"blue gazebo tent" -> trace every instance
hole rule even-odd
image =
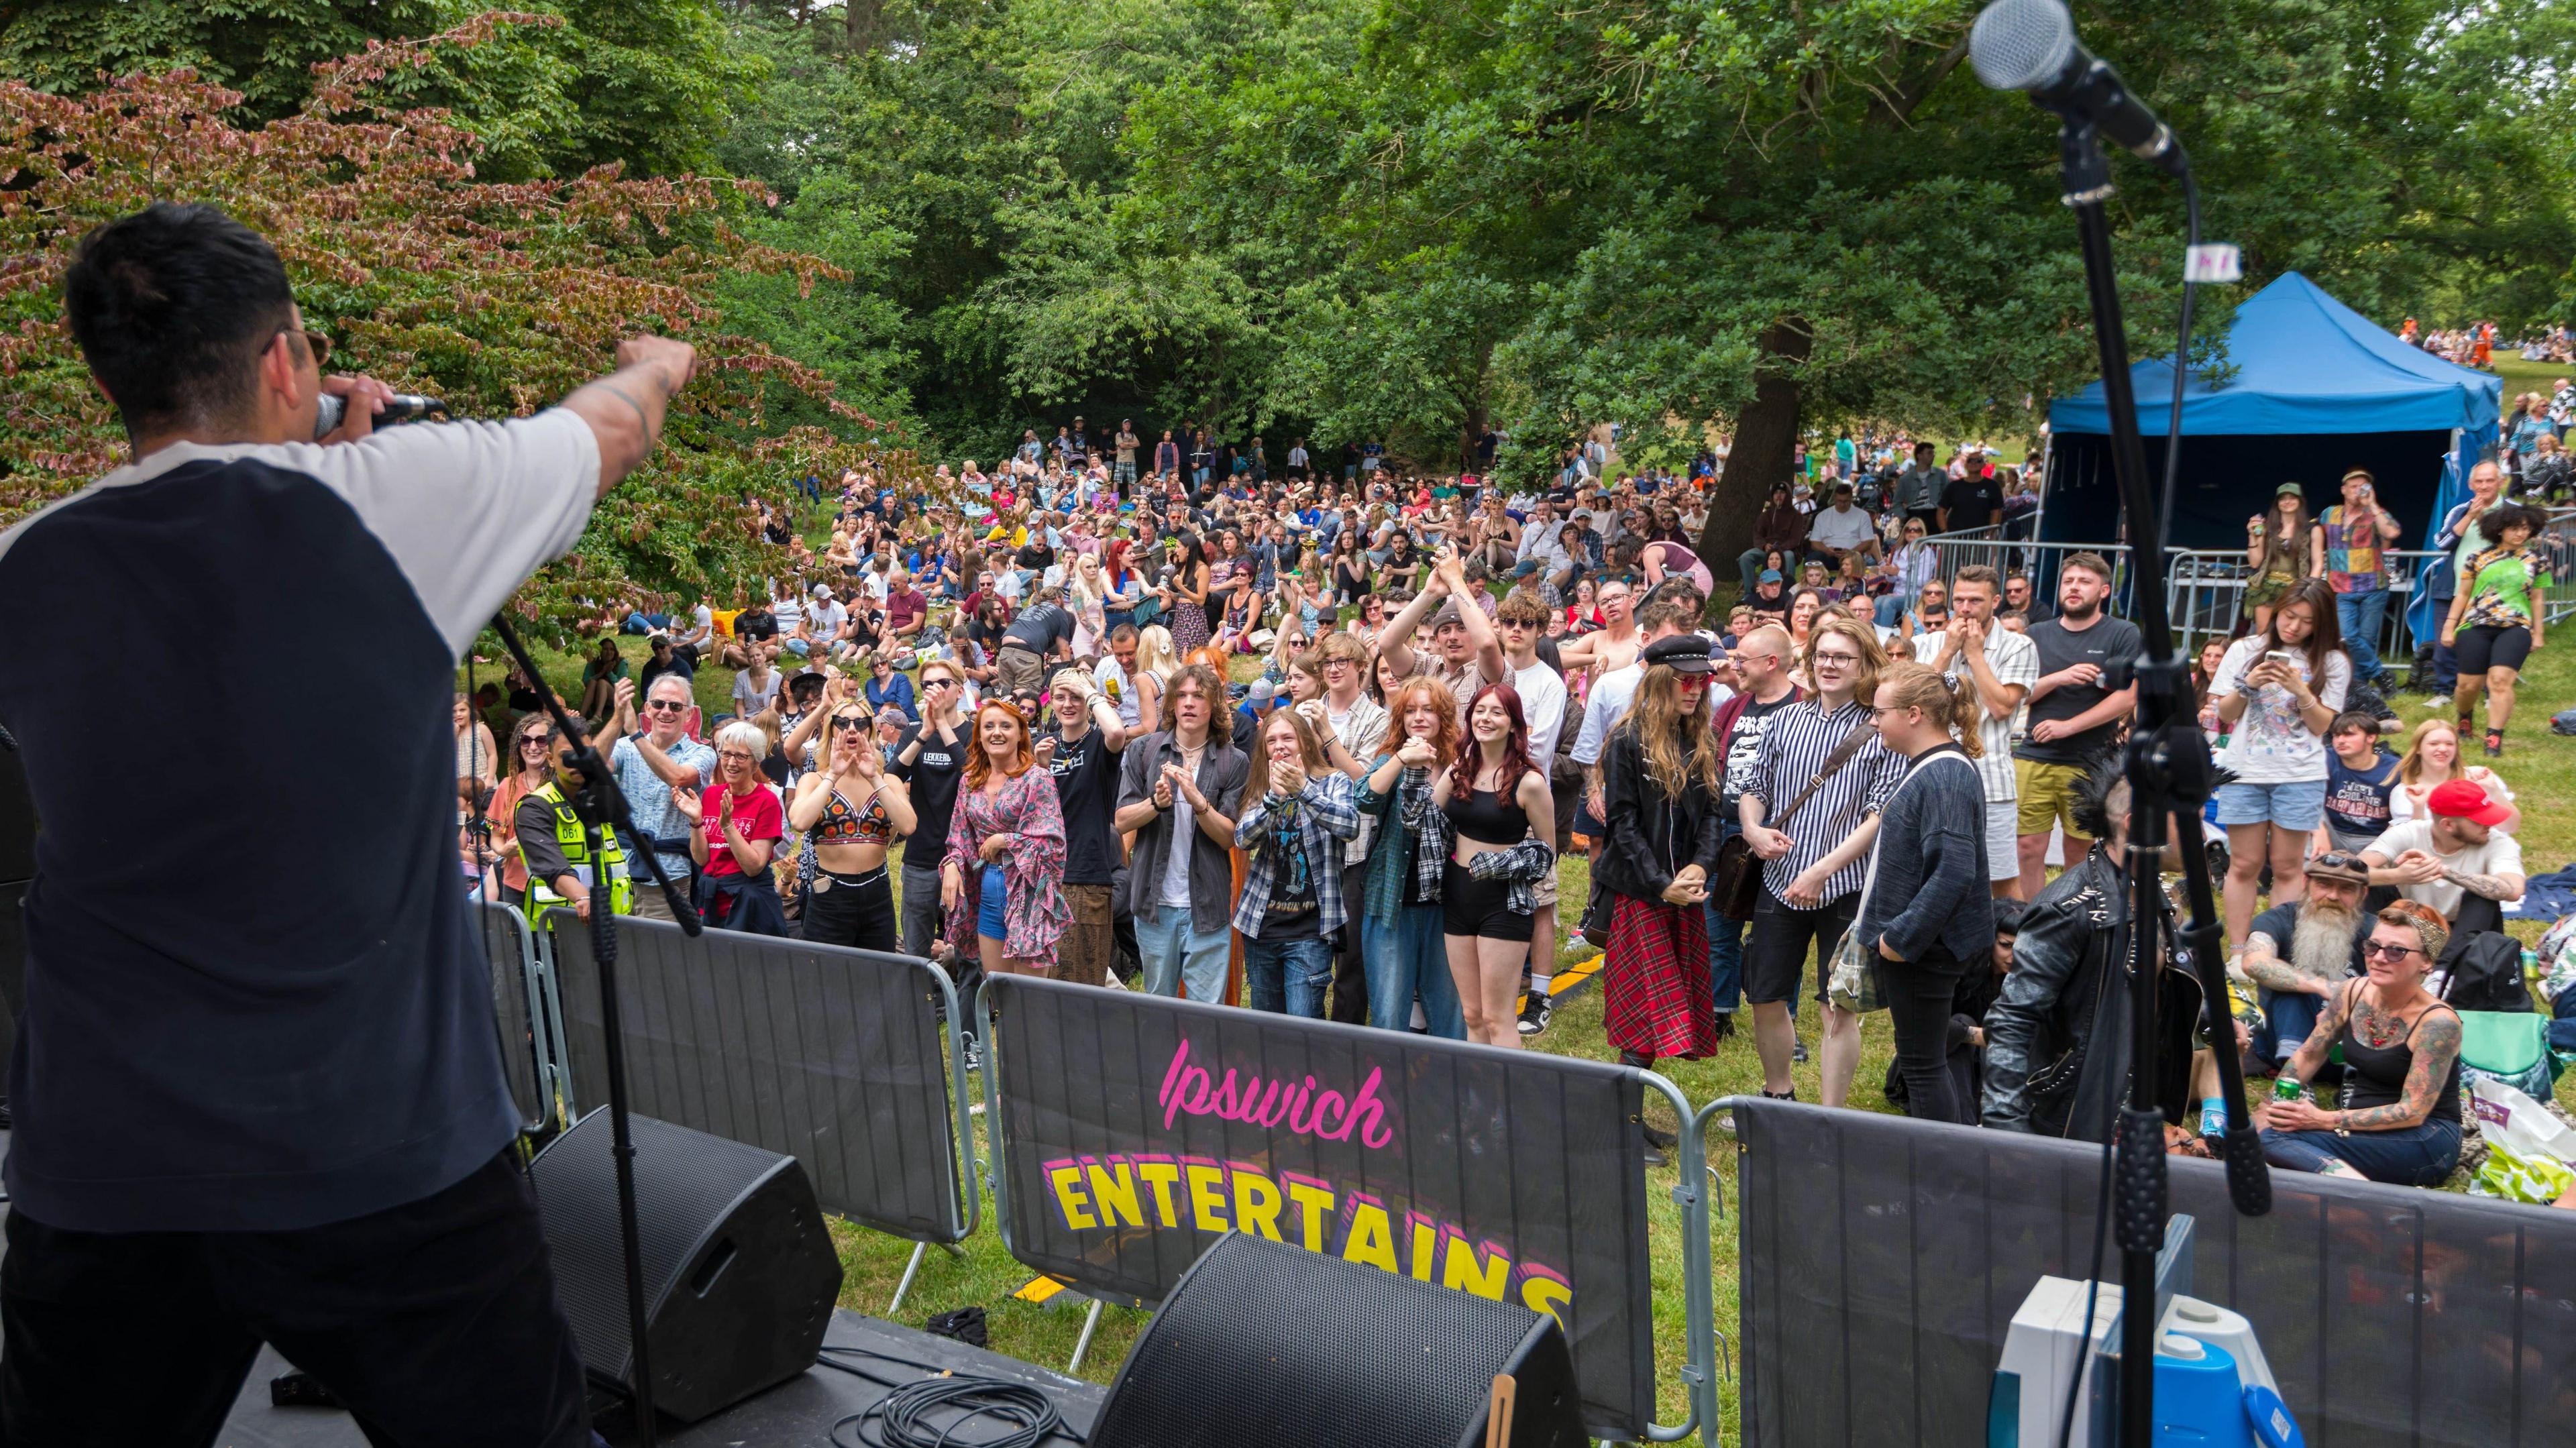
[[[2238,307],[2225,336],[2226,380],[2214,384],[2205,368],[2187,377],[2183,407],[2184,450],[2170,548],[2243,548],[2248,518],[2267,509],[2280,482],[2300,481],[2313,511],[2338,501],[2337,480],[2352,467],[2371,469],[2382,501],[2424,547],[2449,506],[2466,497],[2466,471],[2497,440],[2502,382],[2497,376],[2461,367],[2405,343],[2292,271],[2275,280]],[[2108,448],[2109,411],[2099,382],[2050,405],[2051,449],[2039,533],[2044,540],[2103,542],[2122,537]],[[2151,476],[2161,479],[2175,366],[2168,356],[2138,363],[2130,371]]]

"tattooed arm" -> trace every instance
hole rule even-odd
[[[2389,1105],[2335,1113],[2338,1128],[2353,1131],[2403,1130],[2424,1123],[2447,1082],[2460,1050],[2461,1024],[2455,1011],[2428,1009],[2416,1024],[2411,1037],[2412,1062],[2398,1101]]]
[[[2247,938],[2241,967],[2245,975],[2259,986],[2277,993],[2326,996],[2334,993],[2335,983],[2308,976],[2298,971],[2279,958],[2275,942],[2264,932],[2250,932]]]
[[[2311,1081],[2324,1062],[2348,1019],[2354,994],[2363,982],[2356,979],[2333,991],[2320,1009],[2318,1021],[2310,1036],[2282,1068],[2282,1074],[2303,1083]]]
[[[2511,902],[2521,900],[2525,892],[2525,878],[2521,875],[2505,873],[2491,874],[2473,874],[2445,869],[2441,872],[2443,878],[2477,896],[2501,902]]]

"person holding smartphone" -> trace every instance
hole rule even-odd
[[[2301,579],[2280,598],[2265,629],[2237,641],[2222,660],[2211,688],[2219,716],[2231,729],[2219,759],[2237,778],[2216,791],[2217,822],[2227,829],[2230,861],[2223,892],[2230,953],[2240,950],[2250,925],[2263,866],[2271,864],[2275,905],[2301,898],[2304,886],[2303,864],[2308,841],[2322,822],[2328,767],[2328,734],[2354,679],[2352,659],[2339,647],[2334,594],[2322,579]]]

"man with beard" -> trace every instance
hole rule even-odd
[[[2122,867],[2130,818],[2130,792],[2115,758],[2104,758],[2080,773],[2070,802],[2076,830],[2090,845],[2083,858],[2047,885],[2023,912],[2013,965],[1986,1017],[1982,1125],[2096,1142],[2105,1141],[2128,1094],[2132,1047],[2128,964],[2131,948],[2130,881]],[[2187,970],[2160,970],[2154,1096],[2168,1123],[2182,1123],[2189,1094],[2195,1027],[2202,1015],[2202,992]],[[2171,956],[2170,912],[2159,912],[2160,959]]]
[[[2265,1026],[2254,1036],[2259,1057],[2268,1063],[2287,1059],[2307,1040],[2326,1001],[2345,980],[2363,970],[2362,951],[2374,925],[2374,916],[2361,907],[2369,885],[2369,867],[2356,855],[2335,849],[2311,858],[2305,864],[2307,891],[2302,899],[2274,906],[2252,921],[2241,962],[2242,973],[2259,987]]]
[[[2112,584],[2112,566],[2098,554],[2073,553],[2061,564],[2059,617],[2030,625],[2026,634],[2038,654],[2040,676],[2026,697],[2028,737],[2015,751],[2018,845],[2022,898],[2035,900],[2040,893],[2051,827],[2064,825],[2066,857],[2072,859],[2084,850],[2084,832],[2072,818],[2071,795],[2088,762],[2115,744],[2119,722],[2135,706],[2135,685],[2113,690],[2108,679],[2114,668],[2137,657],[2142,637],[2132,624],[2110,615],[2105,604]]]

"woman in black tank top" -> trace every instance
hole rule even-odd
[[[1478,878],[1469,867],[1478,855],[1518,849],[1527,841],[1554,842],[1552,799],[1545,775],[1529,760],[1527,727],[1519,696],[1509,685],[1493,684],[1476,693],[1468,711],[1468,740],[1456,765],[1437,776],[1431,804],[1442,813],[1451,841],[1442,883],[1444,946],[1465,1019],[1468,1040],[1515,1049],[1520,1048],[1516,1005],[1521,969],[1534,933],[1535,909],[1514,909],[1515,880],[1502,875]]]
[[[2419,1186],[2439,1185],[2457,1168],[2462,1134],[2459,1088],[2460,1021],[2456,1012],[2424,990],[2424,981],[2449,938],[2442,917],[2419,903],[2401,900],[2380,912],[2367,946],[2367,977],[2344,982],[2326,1005],[2310,1038],[2282,1069],[2283,1080],[2310,1082],[2332,1047],[2340,1045],[2347,1070],[2341,1096],[2331,1109],[2307,1100],[2279,1101],[2257,1111],[2267,1161],[2275,1167]]]

